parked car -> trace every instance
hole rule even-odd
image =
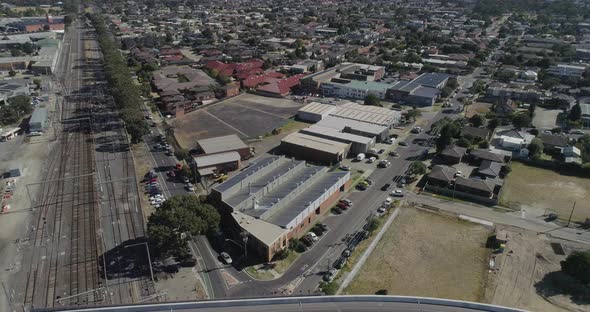
[[[300,240],[305,246],[310,247],[313,245],[313,240],[307,236],[305,236],[300,239]]]
[[[350,249],[349,250],[348,248],[344,250],[341,255],[342,256],[347,258],[350,257],[351,253],[352,253]]]
[[[393,199],[391,197],[387,197],[383,203],[384,206],[388,206],[392,203]]]
[[[397,197],[403,197],[404,195],[402,190],[401,189],[398,189],[394,190],[391,194],[392,196]]]
[[[314,233],[313,232],[309,232],[307,235],[312,241],[317,242],[319,240],[318,236]]]
[[[389,139],[385,139],[383,142],[383,143],[388,144],[393,144],[395,141],[395,139],[391,138],[387,138]]]
[[[321,227],[324,232],[328,230],[328,226],[326,224],[322,223],[318,223],[317,225],[320,229]]]
[[[194,192],[195,190],[193,185],[189,183],[188,182],[185,186],[186,190],[190,192]]]
[[[349,171],[352,169],[348,166],[342,165],[338,168],[344,171]]]
[[[381,214],[385,213],[386,209],[386,208],[382,206],[378,208],[377,211],[380,215]]]
[[[340,202],[335,206],[343,210],[347,210],[349,208],[351,207],[346,204],[346,203]]]
[[[365,182],[369,185],[373,185],[373,180],[367,178],[367,179],[364,180],[364,182]]]
[[[233,262],[231,257],[230,256],[227,252],[222,252],[220,255],[223,260],[226,264],[231,264]]]
[[[336,214],[337,215],[342,214],[342,209],[338,208],[339,207],[335,207],[331,209],[332,213]]]
[[[183,176],[182,179],[183,182],[185,183],[189,183],[190,181],[190,180],[187,176]]]
[[[389,151],[389,156],[395,157],[399,157],[399,154],[395,151],[391,151],[390,153]]]
[[[346,204],[350,207],[354,206],[353,205],[353,202],[351,200],[347,199],[342,199],[338,202],[342,202]]]
[[[356,185],[356,189],[361,190],[359,191],[363,191],[367,190],[368,186],[369,185],[359,183],[359,184]]]
[[[365,159],[365,157],[366,157],[364,153],[359,153],[356,158],[357,161],[361,161]]]
[[[370,163],[371,163],[375,162],[377,158],[375,157],[370,157],[367,162]]]
[[[334,264],[334,267],[337,269],[342,269],[345,264],[346,264],[347,260],[348,259],[344,257],[340,257]]]
[[[336,275],[338,271],[336,268],[331,268],[330,270],[323,275],[322,279],[327,282],[329,282],[333,280]]]
[[[383,154],[385,151],[385,149],[380,149],[378,152],[378,154]]]
[[[404,141],[400,141],[399,144],[401,146],[405,146],[403,147],[407,146],[407,143]]]
[[[556,220],[558,217],[558,215],[554,213],[549,213],[545,219],[544,219],[546,222],[550,222]]]
[[[381,189],[383,191],[387,191],[391,185],[391,184],[388,183],[384,185],[383,186]]]

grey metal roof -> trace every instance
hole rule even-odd
[[[250,166],[244,170],[233,176],[224,182],[214,187],[213,186],[213,190],[223,193],[228,190],[232,187],[238,184],[248,177],[255,174],[260,170],[265,167],[276,161],[282,157],[276,156],[270,156],[268,157],[263,157],[250,162]]]
[[[210,154],[222,152],[231,151],[248,147],[236,134],[232,134],[226,136],[216,137],[208,139],[199,140],[197,143],[206,154]]]
[[[308,187],[307,190],[302,193],[294,200],[290,202],[285,206],[278,210],[268,217],[267,216],[266,221],[285,227],[307,208],[308,204],[317,200],[329,189],[341,179],[351,173],[342,171],[340,172],[331,172],[326,174],[317,181]]]
[[[347,127],[356,131],[372,134],[376,136],[379,135],[388,129],[388,127],[384,126],[346,118],[335,116],[327,116],[317,123],[316,125],[320,125],[326,127],[332,128],[341,131]]]
[[[240,153],[233,151],[232,152],[228,152],[210,155],[200,156],[193,158],[198,168],[206,167],[214,165],[227,163],[240,160]]]
[[[428,178],[436,179],[436,180],[449,182],[453,179],[456,172],[457,171],[453,168],[448,166],[441,165],[437,165],[432,168],[432,171],[428,174]]]
[[[450,75],[442,73],[424,73],[412,81],[414,83],[420,84],[420,85],[432,87],[436,88],[447,79],[449,79]]]
[[[29,123],[44,123],[47,119],[48,113],[48,109],[43,107],[39,107],[34,110],[32,115],[29,121]]]
[[[369,144],[371,143],[373,139],[368,137],[361,136],[353,134],[342,132],[336,129],[316,124],[304,129],[300,130],[300,132],[312,135],[317,135],[330,138],[331,139],[335,139],[345,141],[350,143]]]
[[[438,89],[426,86],[420,86],[416,88],[411,92],[411,95],[418,97],[430,98],[431,99],[438,97],[440,93]]]

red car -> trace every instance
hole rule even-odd
[[[150,179],[148,183],[150,183],[157,182],[157,178],[154,178]]]
[[[346,203],[342,202],[340,202],[337,204],[337,208],[338,207],[344,210],[347,210],[350,206],[349,207]]]

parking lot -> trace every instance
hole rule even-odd
[[[178,118],[172,121],[176,138],[181,146],[188,149],[193,148],[197,140],[232,134],[236,134],[244,139],[256,138],[267,135],[275,129],[280,127],[296,114],[298,109],[303,105],[292,100],[286,99],[271,98],[250,94],[243,94],[220,102]]]

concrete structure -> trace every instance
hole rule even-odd
[[[196,150],[201,154],[210,155],[224,153],[233,151],[238,152],[242,160],[251,157],[251,152],[249,146],[244,143],[236,134],[230,135],[205,139],[197,141],[197,146]]]
[[[326,212],[339,197],[350,185],[350,172],[328,172],[328,167],[312,166],[302,161],[291,160],[280,156],[268,156],[253,161],[249,167],[219,185],[213,187],[210,196],[212,200],[219,209],[230,235],[234,235],[239,239],[240,232],[248,232],[248,252],[254,252],[265,261],[270,261],[276,252],[288,247],[288,240],[303,235],[308,227],[312,225],[317,217]]]
[[[48,117],[48,109],[43,107],[39,107],[34,110],[32,115],[29,121],[29,133],[36,133],[43,132],[45,131]]]
[[[193,161],[196,168],[197,172],[200,177],[207,177],[216,173],[218,174],[225,173],[239,169],[241,157],[239,153],[235,151],[231,151],[229,152],[193,157]]]
[[[38,55],[34,56],[32,60],[31,70],[38,73],[48,75],[54,73],[56,68],[58,59],[61,52],[61,40],[49,39],[40,40],[41,49],[38,51]]]
[[[328,164],[334,164],[343,160],[347,155],[351,147],[351,143],[343,143],[315,136],[297,132],[289,135],[282,139],[281,142],[280,149],[287,154],[302,159]]]
[[[590,104],[588,103],[580,103],[581,113],[581,120],[583,124],[583,126],[587,128],[590,127]]]
[[[538,102],[543,94],[540,91],[533,87],[529,88],[525,88],[507,85],[501,85],[496,84],[496,85],[489,86],[486,92],[486,95],[493,98],[510,99],[529,102]]]

